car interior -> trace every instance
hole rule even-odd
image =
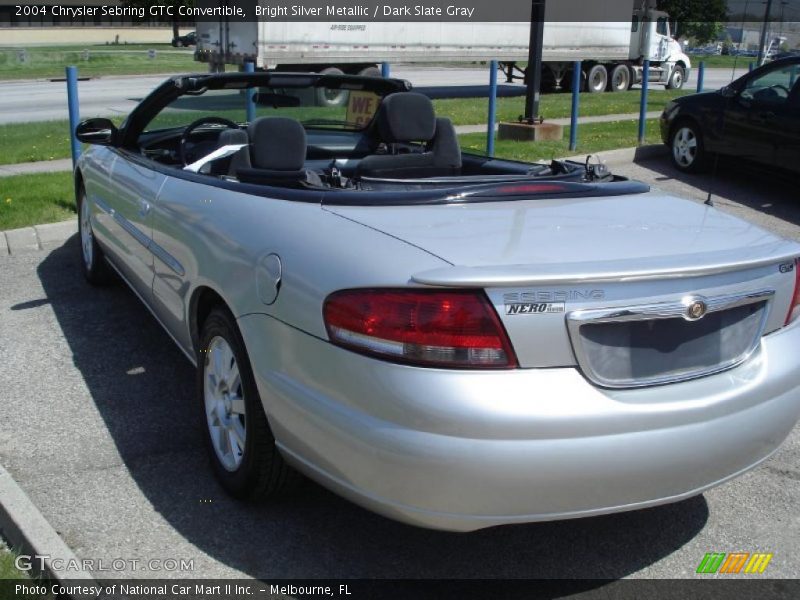
[[[598,170],[589,178],[588,165],[556,161],[546,164],[534,164],[495,158],[462,152],[455,128],[449,119],[437,116],[431,99],[420,93],[405,91],[385,95],[367,126],[360,129],[328,128],[324,120],[304,125],[299,120],[284,116],[262,116],[244,125],[219,117],[203,117],[185,127],[178,134],[175,129],[145,133],[140,138],[140,151],[149,158],[163,164],[230,181],[269,186],[304,189],[318,188],[380,191],[417,189],[489,182],[522,180],[542,177],[583,181],[613,180],[612,175]]]

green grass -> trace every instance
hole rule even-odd
[[[17,554],[11,550],[0,540],[0,580],[15,579],[30,579],[27,573],[17,569],[14,563]]]
[[[580,95],[579,116],[638,113],[641,93],[638,89],[625,92],[596,94],[584,93]],[[486,99],[442,99],[434,101],[437,114],[450,117],[456,125],[486,123],[488,106]],[[540,114],[547,119],[570,117],[571,112],[571,94],[561,93],[542,95],[540,103]],[[524,114],[524,96],[513,98],[499,98],[497,102],[497,120],[502,121],[517,121],[519,116]],[[647,111],[660,111],[668,101],[676,97],[689,94],[692,90],[649,90]]]
[[[592,123],[579,126],[577,151],[569,151],[569,127],[564,127],[564,139],[559,141],[521,142],[515,141],[495,140],[495,157],[526,161],[538,161],[567,156],[586,154],[608,150],[637,146],[638,122],[634,120],[603,123]],[[481,133],[459,135],[462,151],[480,154],[484,154],[486,149],[486,135]],[[647,120],[646,143],[661,143],[657,119]]]
[[[69,65],[76,65],[80,76],[124,75],[193,72],[206,70],[205,66],[193,60],[192,51],[178,51],[167,44],[137,45],[124,45],[54,46],[26,48],[27,58],[26,62],[20,62],[18,54],[21,48],[0,48],[0,80],[47,78],[63,78],[65,74],[64,68]],[[157,53],[154,59],[148,58],[147,49],[155,49]],[[89,51],[88,61],[84,57],[84,49]]]
[[[734,64],[739,68],[747,69],[749,62],[754,62],[758,59],[756,57],[721,55],[716,55],[702,56],[696,55],[694,56],[690,55],[692,65],[692,69],[696,72],[700,62],[704,63],[706,68],[733,68]]]
[[[0,125],[0,164],[14,164],[24,162],[43,161],[64,158],[70,156],[69,126],[68,121],[45,121],[29,123]]]
[[[39,224],[65,220],[75,215],[76,210],[71,172],[59,172],[5,177],[0,178],[0,230],[12,229]]]

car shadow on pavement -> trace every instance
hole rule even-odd
[[[797,184],[796,177],[779,171],[771,171],[757,165],[728,157],[712,158],[707,172],[696,174],[686,174],[679,171],[674,167],[668,157],[635,161],[640,166],[663,176],[655,178],[654,184],[657,188],[661,181],[670,181],[672,191],[684,197],[705,200],[710,191],[714,205],[724,210],[731,207],[741,210],[739,206],[748,208],[795,225],[800,225],[800,204],[797,200],[796,188]],[[679,190],[673,189],[677,183]]]
[[[559,522],[497,527],[467,534],[439,532],[403,525],[368,512],[309,481],[293,496],[261,504],[243,504],[228,498],[213,477],[202,440],[204,424],[194,398],[194,369],[132,292],[123,283],[94,290],[79,277],[79,247],[76,235],[45,258],[37,270],[49,301],[97,409],[115,443],[124,465],[149,504],[177,533],[203,553],[236,570],[258,578],[576,578],[616,579],[635,573],[679,549],[701,531],[708,520],[708,507],[702,495],[671,505],[607,516]],[[146,521],[136,524],[143,537],[148,535]]]

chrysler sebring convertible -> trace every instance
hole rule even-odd
[[[756,467],[776,450],[800,417],[800,246],[709,206],[675,198],[609,172],[599,161],[530,164],[461,152],[453,124],[401,79],[268,72],[177,76],[168,79],[139,104],[118,129],[107,119],[87,119],[77,127],[78,138],[91,145],[75,168],[82,270],[91,284],[121,277],[136,293],[196,368],[197,399],[214,472],[227,492],[242,499],[280,494],[304,474],[367,509],[411,524],[463,532],[495,525],[590,516],[674,502],[700,493]]]

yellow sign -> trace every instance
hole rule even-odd
[[[349,124],[359,128],[365,127],[372,119],[380,103],[380,97],[372,92],[366,91],[351,91],[349,96],[346,119]]]

